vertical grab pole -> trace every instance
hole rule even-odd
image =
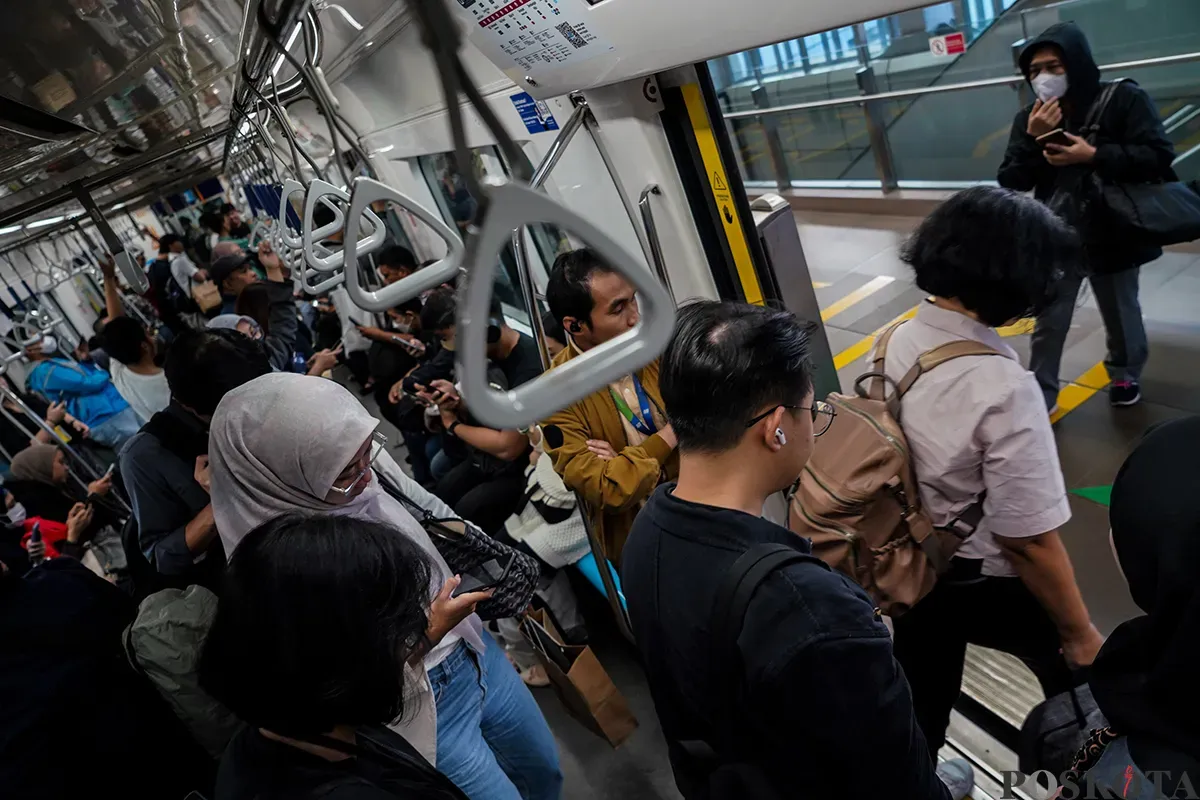
[[[594,529],[591,509],[584,498],[575,492],[576,501],[588,540],[590,549],[601,577],[607,599],[619,631],[631,643],[634,639],[628,617],[621,603],[603,546]],[[513,245],[520,282],[544,370],[550,370],[550,360],[545,342],[545,333],[538,308],[536,287],[528,264],[523,228],[513,230]],[[531,179],[530,187],[539,189],[561,157],[564,150],[590,113],[585,103],[577,106]]]

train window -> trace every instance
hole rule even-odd
[[[471,195],[453,152],[418,157],[418,163],[444,218],[464,235],[467,226],[477,211],[477,201]],[[512,245],[508,244],[500,251],[494,291],[501,301],[505,315],[527,329],[532,327],[520,283],[516,254]],[[572,246],[568,237],[554,225],[538,224],[529,227],[526,242],[532,240],[534,248],[527,248],[530,268],[539,293],[544,292],[549,269],[558,253]],[[471,167],[477,180],[490,176],[506,177],[507,171],[497,148],[489,146],[471,150]],[[546,309],[544,301],[539,301],[539,314]]]

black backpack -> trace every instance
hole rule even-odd
[[[738,741],[745,741],[744,726],[738,724],[742,678],[737,640],[743,626],[746,612],[757,588],[773,572],[792,563],[809,562],[830,569],[821,559],[783,544],[760,544],[745,552],[732,566],[716,596],[710,619],[713,640],[719,649],[716,676],[721,685],[738,689],[727,693],[718,714],[717,731],[728,733],[731,738],[718,742],[696,740],[676,742],[677,750],[687,762],[687,770],[697,785],[707,784],[707,792],[699,791],[709,800],[783,800],[761,768],[751,760],[754,755],[744,751]]]

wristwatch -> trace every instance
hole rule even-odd
[[[456,436],[455,431],[458,426],[462,424],[461,420],[455,419],[446,430],[448,434]]]

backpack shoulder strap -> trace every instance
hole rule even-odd
[[[899,419],[900,400],[913,385],[921,375],[949,361],[966,356],[1002,356],[1003,354],[988,345],[972,340],[963,339],[946,343],[920,354],[917,361],[900,380],[894,394],[889,400],[889,410],[895,419]]]
[[[741,683],[738,676],[739,654],[737,641],[750,603],[758,587],[774,572],[790,564],[807,561],[829,569],[825,562],[810,554],[802,552],[783,544],[769,543],[753,547],[740,556],[727,574],[716,596],[710,620],[712,639],[717,651],[718,678],[727,689],[727,701],[721,711],[724,726],[729,730],[733,730],[734,713],[738,705],[738,693],[732,690]]]
[[[869,374],[870,382],[868,386],[867,395],[870,399],[883,401],[886,396],[886,384],[885,363],[888,345],[894,333],[906,320],[900,320],[886,329],[877,339],[874,346],[874,354],[872,360],[872,369]]]

